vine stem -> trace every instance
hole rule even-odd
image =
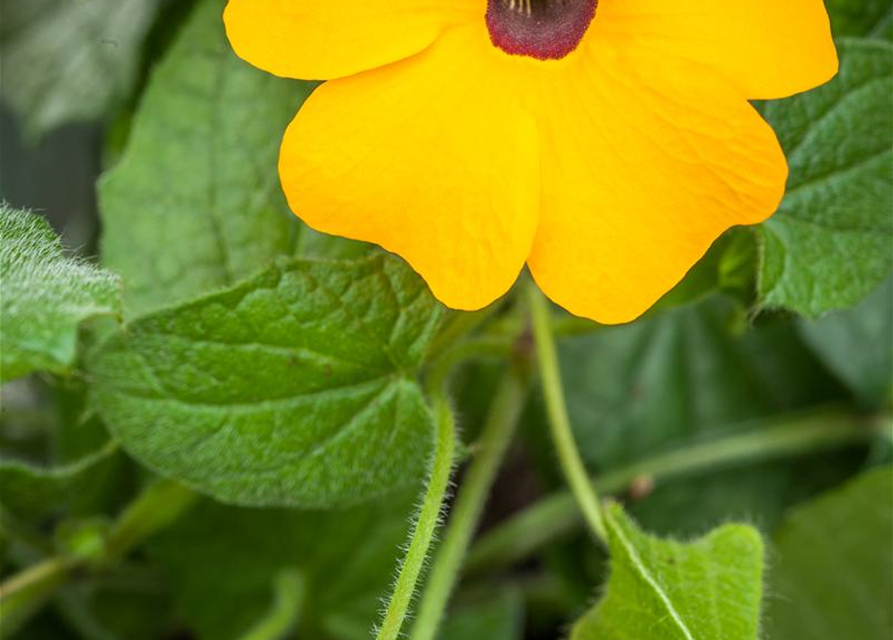
[[[456,443],[454,418],[441,385],[437,385],[431,393],[437,425],[436,445],[426,492],[411,535],[411,540],[397,578],[391,598],[376,637],[380,640],[395,640],[399,635],[407,615],[437,527],[439,523],[442,506],[447,493],[454,460]]]
[[[43,561],[8,579],[0,585],[0,618],[4,628],[0,634],[4,637],[11,634],[43,605],[67,579],[75,564],[71,559],[55,557]]]
[[[527,290],[536,346],[537,357],[551,434],[561,466],[580,510],[591,529],[603,544],[607,542],[607,535],[598,495],[590,480],[576,445],[567,411],[552,327],[549,303],[534,283],[530,283]]]
[[[523,407],[526,385],[520,373],[513,366],[504,376],[496,395],[481,436],[476,446],[475,457],[469,468],[458,496],[441,544],[434,561],[429,579],[423,594],[418,616],[411,633],[412,640],[434,640],[462,566],[471,538],[475,531],[486,500],[500,464],[511,440]]]
[[[95,561],[102,565],[114,564],[134,547],[172,523],[197,500],[197,493],[171,480],[161,480],[152,484],[135,499],[118,518],[110,529],[103,556]],[[11,634],[14,627],[22,624],[60,589],[72,573],[90,565],[86,558],[74,556],[53,556],[6,579],[0,586],[0,608],[3,612],[3,621]]]
[[[161,480],[151,484],[122,512],[111,529],[107,546],[107,560],[119,560],[144,540],[169,526],[198,501],[199,495],[194,491],[172,480]]]
[[[267,615],[245,634],[239,640],[279,640],[285,637],[297,627],[306,598],[306,583],[304,577],[294,569],[285,569],[277,576],[274,586],[274,600],[271,608]]]
[[[591,480],[599,490],[607,494],[614,494],[625,491],[639,478],[645,478],[656,484],[720,469],[735,468],[750,464],[869,445],[881,434],[883,426],[891,421],[889,415],[877,420],[828,409],[819,412],[785,417],[770,425],[764,425],[757,430],[732,431],[732,435],[716,438],[659,454],[607,472]],[[583,524],[572,495],[565,491],[543,498],[482,537],[471,551],[466,566],[466,575],[497,570],[522,560],[546,544],[576,531]]]

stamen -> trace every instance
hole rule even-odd
[[[492,43],[506,53],[531,57],[542,60],[552,60],[564,58],[576,49],[595,17],[598,0],[488,0],[486,19]]]

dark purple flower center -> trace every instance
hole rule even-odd
[[[595,16],[599,0],[488,0],[486,19],[491,40],[494,45],[509,54],[526,56],[542,60],[555,60],[563,58],[575,50],[584,36]]]

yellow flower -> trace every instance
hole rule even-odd
[[[786,97],[828,81],[838,68],[827,15],[822,0],[230,0],[224,15],[229,39],[240,57],[278,76],[330,80],[313,93],[285,133],[279,164],[281,180],[291,207],[308,225],[327,233],[373,242],[405,258],[446,305],[466,310],[486,306],[510,288],[526,262],[542,291],[572,313],[608,323],[631,321],[673,287],[726,228],[763,221],[776,209],[784,191],[788,168],[774,133],[747,101]]]

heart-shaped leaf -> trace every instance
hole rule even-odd
[[[228,290],[135,321],[105,344],[90,361],[95,407],[128,451],[148,466],[230,503],[322,507],[353,503],[415,481],[425,473],[433,423],[415,378],[427,345],[437,326],[441,309],[419,277],[400,260],[381,254],[363,260],[347,262],[301,261],[278,263],[258,276]]]

